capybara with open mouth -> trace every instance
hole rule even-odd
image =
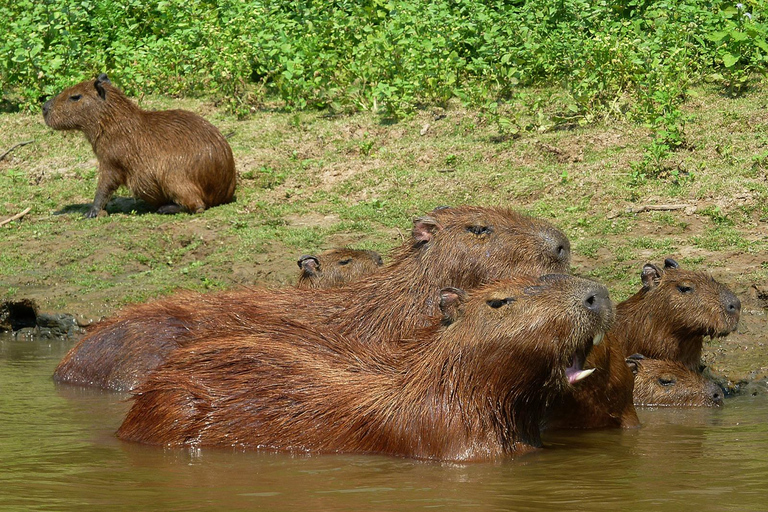
[[[370,250],[360,250],[345,248],[325,250],[317,255],[302,255],[297,261],[300,271],[298,281],[296,286],[300,288],[333,288],[343,286],[379,270],[383,265],[383,260],[377,252]]]
[[[43,115],[47,125],[57,130],[81,130],[90,143],[99,163],[99,176],[94,202],[85,217],[94,218],[103,210],[113,193],[122,185],[127,186],[136,197],[157,208],[159,213],[175,213],[181,211],[199,213],[210,207],[232,201],[236,186],[236,175],[233,155],[229,144],[216,127],[195,113],[183,110],[147,111],[141,109],[110,83],[106,73],[93,80],[88,80],[66,89],[46,102],[43,107]]]
[[[635,375],[634,382],[634,404],[640,406],[708,407],[717,407],[723,404],[724,392],[721,387],[697,371],[690,370],[680,363],[673,361],[646,358],[640,354],[634,354],[625,359],[628,365]]]
[[[176,351],[135,392],[134,403],[118,432],[120,439],[165,446],[217,446],[297,452],[339,452],[376,453],[445,461],[494,460],[528,451],[541,445],[539,424],[545,404],[587,373],[580,368],[584,357],[609,326],[613,312],[606,288],[594,282],[566,275],[548,275],[541,278],[524,277],[498,282],[468,293],[455,288],[445,288],[438,294],[443,316],[399,344],[371,344],[352,337],[344,337],[327,328],[316,329],[279,316],[262,318],[264,326],[242,325],[233,314],[224,314],[223,322],[233,321],[233,329]]]
[[[426,325],[437,312],[440,289],[451,286],[469,289],[497,280],[521,274],[537,275],[568,272],[570,262],[570,245],[564,234],[547,222],[505,209],[465,206],[453,208],[437,208],[429,215],[415,220],[411,240],[395,250],[390,263],[374,274],[341,288],[304,290],[294,288],[279,290],[254,289],[205,294],[182,292],[157,301],[132,306],[95,326],[64,358],[53,375],[56,381],[117,390],[131,390],[175,348],[185,345],[192,339],[204,340],[204,336],[196,336],[197,331],[206,330],[212,335],[221,329],[218,317],[225,312],[235,312],[242,323],[257,323],[263,315],[276,313],[307,324],[326,327],[343,335],[350,335],[370,344],[396,341],[411,334],[415,329]]]
[[[625,327],[618,335],[625,357],[638,352],[648,358],[678,361],[690,370],[695,371],[699,368],[704,336],[720,337],[726,336],[737,328],[741,309],[741,302],[734,293],[707,273],[681,269],[675,260],[666,258],[663,270],[650,263],[644,266],[641,273],[642,287],[637,293],[617,306],[617,317]]]
[[[562,400],[553,405],[549,414],[548,426],[572,428],[633,427],[640,425],[633,405],[637,401],[633,393],[639,379],[626,364],[627,350],[646,348],[653,358],[675,360],[690,371],[697,373],[704,335],[726,335],[736,328],[740,311],[740,302],[733,293],[706,273],[681,270],[675,260],[667,258],[663,270],[651,264],[644,265],[641,276],[643,287],[634,295],[616,306],[616,319],[603,344],[595,349],[587,360],[586,368],[594,368],[594,373],[563,396]],[[679,385],[677,393],[683,395],[683,383]]]

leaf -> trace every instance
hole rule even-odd
[[[740,55],[735,56],[730,53],[725,53],[722,58],[723,58],[723,62],[726,68],[728,68],[732,67],[739,61],[740,57]]]

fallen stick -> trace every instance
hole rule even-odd
[[[691,205],[683,204],[649,204],[651,205],[646,205],[636,208],[629,208],[627,212],[634,213],[640,213],[648,211],[671,211],[684,209],[689,207]]]
[[[6,151],[1,155],[0,156],[0,161],[1,161],[16,148],[30,144],[34,142],[34,140],[30,140],[26,141],[23,141],[16,144]]]
[[[27,208],[21,212],[5,220],[1,221],[0,222],[0,226],[2,226],[9,223],[13,221],[21,218],[31,211],[31,207]]]

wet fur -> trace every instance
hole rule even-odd
[[[606,289],[597,283],[569,276],[548,276],[542,280],[528,277],[496,283],[471,293],[464,303],[459,290],[443,290],[443,319],[435,318],[430,326],[416,331],[413,339],[394,344],[371,345],[353,337],[343,337],[329,329],[317,329],[277,316],[265,316],[260,326],[243,325],[236,316],[224,315],[226,329],[219,335],[178,350],[135,391],[134,404],[118,433],[119,438],[151,444],[177,446],[219,446],[299,452],[338,452],[379,453],[435,460],[460,461],[494,460],[525,452],[541,445],[539,425],[545,405],[568,386],[565,371],[576,351],[587,352],[595,334],[608,328],[613,312]],[[605,298],[590,309],[584,306],[587,297],[597,294]],[[494,299],[506,299],[503,306],[494,305]]]

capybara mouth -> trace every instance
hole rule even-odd
[[[579,350],[575,352],[572,358],[572,364],[565,369],[565,375],[570,385],[572,385],[590,376],[595,370],[595,368],[584,369],[583,366],[587,356],[593,347],[602,343],[604,336],[604,331],[599,331],[591,340],[587,342],[583,351]]]

